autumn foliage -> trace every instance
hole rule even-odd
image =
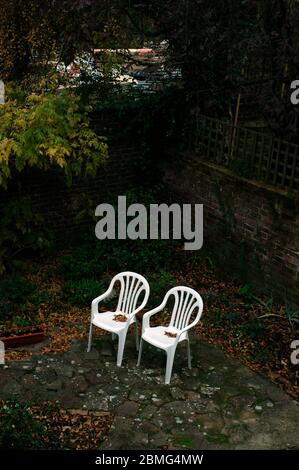
[[[35,167],[45,171],[55,167],[63,169],[68,183],[70,183],[73,175],[95,175],[98,168],[108,156],[108,148],[106,143],[90,129],[88,116],[86,110],[80,108],[80,98],[73,93],[66,90],[57,94],[45,93],[24,95],[15,91],[11,98],[7,100],[6,104],[0,107],[0,186],[6,187],[8,180],[16,170],[20,172],[26,167]]]

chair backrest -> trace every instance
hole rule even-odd
[[[201,297],[198,292],[191,288],[183,286],[178,286],[169,290],[164,298],[164,302],[167,301],[170,296],[174,296],[174,305],[170,322],[169,326],[177,329],[181,330],[188,326],[192,317],[195,312],[196,316],[196,321],[199,321],[202,313],[203,307],[203,302]]]
[[[135,313],[143,309],[147,302],[149,297],[150,289],[149,285],[147,281],[142,275],[132,272],[123,272],[118,274],[112,279],[111,284],[112,285],[119,281],[120,283],[120,292],[117,307],[117,311],[120,311],[128,315]],[[144,294],[142,302],[140,303],[139,299],[142,294]]]

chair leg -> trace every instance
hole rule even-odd
[[[138,323],[136,318],[135,324],[135,328],[136,342],[136,349],[138,353],[139,350],[139,344],[138,329]]]
[[[187,340],[187,345],[188,361],[188,368],[190,369],[192,368],[191,361],[191,355],[190,346],[189,337]]]
[[[120,367],[121,367],[123,357],[124,347],[125,346],[126,334],[128,332],[124,331],[126,332],[121,332],[119,335],[118,351],[117,356],[117,366]]]
[[[173,364],[175,353],[175,348],[172,348],[167,351],[167,358],[166,369],[165,380],[165,384],[169,384],[170,382],[171,377],[172,373]]]
[[[90,352],[91,348],[92,336],[92,331],[93,325],[91,321],[90,326],[89,336],[88,343],[87,352]]]
[[[139,353],[138,357],[137,366],[140,366],[142,352],[143,342],[143,338],[141,337],[139,348]]]

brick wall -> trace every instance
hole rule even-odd
[[[19,192],[21,196],[30,196],[35,213],[42,215],[41,223],[46,225],[54,234],[57,240],[67,240],[71,237],[76,235],[80,226],[86,227],[86,231],[93,232],[95,225],[89,216],[80,216],[89,209],[92,214],[98,204],[110,201],[112,196],[123,194],[135,186],[139,176],[138,163],[141,157],[140,149],[134,145],[117,143],[109,145],[109,160],[98,171],[96,177],[80,178],[75,179],[71,187],[67,187],[63,174],[59,171],[50,171],[46,173],[30,170],[23,172]],[[0,205],[4,205],[7,200],[18,192],[18,176],[11,181],[7,191],[1,191],[0,198]]]
[[[204,243],[214,254],[223,267],[229,271],[236,274],[244,283],[250,283],[263,293],[272,293],[282,301],[287,297],[288,301],[299,305],[299,194],[295,197],[274,188],[233,175],[230,171],[209,163],[200,161],[199,157],[188,155],[181,155],[176,158],[167,161],[163,168],[164,178],[167,188],[173,202],[179,199],[185,202],[199,203],[204,204]]]

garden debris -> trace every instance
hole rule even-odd
[[[165,331],[164,334],[165,335],[171,338],[175,338],[178,336],[176,335],[178,334],[167,331]]]
[[[58,402],[45,402],[38,405],[32,405],[28,404],[28,410],[35,421],[41,425],[42,432],[36,438],[41,441],[44,448],[48,449],[81,450],[93,450],[98,449],[100,444],[106,437],[110,431],[113,420],[113,415],[108,412],[97,412],[73,409],[69,410],[61,408]],[[0,403],[0,415],[4,420],[6,408],[9,412],[9,402],[1,402]]]
[[[125,315],[121,314],[116,314],[115,316],[114,314],[113,320],[116,321],[121,322],[125,322],[127,321],[127,317]]]
[[[48,412],[45,405],[41,408],[34,408],[32,411],[36,413],[37,418],[48,430],[57,434],[62,449],[81,450],[87,450],[98,449],[100,444],[108,434],[112,425],[113,417],[110,413],[103,413],[99,416],[91,411],[82,413],[82,410],[73,410],[70,412],[67,410],[61,410],[58,406]]]

